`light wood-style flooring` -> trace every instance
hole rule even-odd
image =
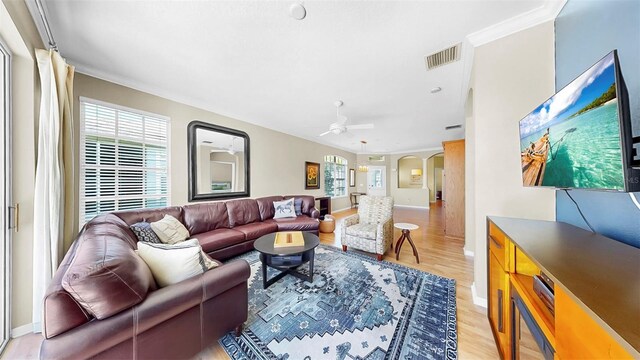
[[[420,254],[420,264],[417,264],[408,241],[403,245],[399,260],[395,261],[395,254],[391,251],[384,255],[384,260],[397,263],[437,275],[455,279],[457,284],[458,355],[460,359],[495,359],[499,358],[486,316],[486,309],[473,304],[470,288],[473,281],[473,258],[465,257],[463,253],[463,241],[444,238],[444,212],[439,203],[432,205],[430,210],[394,208],[394,222],[410,222],[421,227],[410,234]],[[41,334],[32,334],[11,340],[1,359],[36,359],[41,339]],[[338,225],[334,233],[320,235],[321,243],[340,247],[340,220],[357,211],[353,209],[334,214]],[[228,359],[227,354],[217,344],[197,356],[202,359]],[[400,231],[395,229],[394,240],[400,236]]]

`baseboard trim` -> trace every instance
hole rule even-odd
[[[465,256],[470,257],[474,257],[474,252],[472,251],[468,251],[470,250],[463,249],[464,253]]]
[[[481,297],[477,295],[476,289],[475,282],[471,284],[471,290],[474,304],[482,307],[487,308],[487,299]]]
[[[423,209],[427,210],[431,208],[428,206],[423,206],[405,205],[394,205],[394,207],[411,208],[419,209]]]
[[[348,207],[344,208],[336,210],[332,210],[331,214],[332,213],[336,213],[346,211],[351,209],[351,207]]]
[[[29,323],[24,325],[11,329],[10,338],[15,338],[29,334],[34,332],[34,325],[33,323]]]

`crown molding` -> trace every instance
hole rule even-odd
[[[466,37],[473,46],[477,47],[485,44],[548,21],[555,19],[568,0],[546,0],[544,4],[537,8],[513,17],[504,21],[500,22],[478,31],[470,34]]]
[[[337,145],[322,143],[311,137],[302,136],[277,129],[270,128],[245,120],[238,116],[233,114],[224,113],[212,108],[209,103],[182,96],[176,96],[175,92],[167,91],[163,91],[153,87],[115,75],[88,67],[83,64],[73,64],[76,72],[117,85],[125,87],[151,95],[159,97],[164,99],[211,112],[229,119],[242,122],[266,129],[302,139],[324,146],[347,152],[351,154],[357,154],[350,148]]]

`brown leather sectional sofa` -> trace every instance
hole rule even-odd
[[[184,206],[116,212],[98,216],[85,225],[63,260],[45,294],[43,333],[45,337],[40,350],[40,359],[75,358],[134,359],[152,359],[189,358],[215,343],[222,336],[233,329],[240,330],[247,317],[247,281],[250,275],[250,269],[246,261],[233,261],[203,274],[163,288],[158,288],[149,269],[141,258],[135,254],[137,239],[128,226],[141,221],[154,222],[168,214],[174,216],[186,226],[192,237],[198,239],[204,251],[217,260],[224,260],[253,249],[253,242],[262,235],[277,231],[299,230],[318,233],[318,214],[313,196],[273,196],[257,199],[244,199],[221,202],[193,204]],[[302,198],[302,215],[292,219],[273,219],[274,213],[273,201],[280,201],[291,197]]]

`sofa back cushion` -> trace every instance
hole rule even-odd
[[[284,200],[282,196],[268,196],[270,197],[257,198],[256,201],[258,205],[259,210],[261,219],[263,221],[274,218],[275,213],[274,202],[280,201]]]
[[[183,208],[178,206],[173,206],[164,208],[144,209],[128,210],[113,212],[116,215],[122,219],[127,225],[132,225],[139,222],[146,222],[151,223],[163,219],[165,215],[170,215],[177,219],[184,224]]]
[[[260,221],[260,212],[256,200],[252,199],[242,199],[238,200],[229,201],[226,203],[227,207],[230,225],[232,227],[248,224],[255,222]]]
[[[293,198],[302,200],[301,210],[302,214],[309,216],[311,216],[311,212],[315,207],[315,198],[314,196],[304,195],[294,195],[292,196],[284,196],[284,199],[288,199]]]
[[[184,223],[190,234],[194,235],[214,230],[220,228],[229,228],[230,226],[226,203],[224,202],[213,202],[209,203],[202,203],[183,206],[184,214]]]
[[[394,201],[393,197],[387,196],[386,197],[380,196],[361,196],[359,202],[358,213],[361,224],[378,224],[392,217]]]
[[[143,301],[149,291],[157,286],[147,265],[135,252],[128,241],[123,241],[118,233],[120,227],[106,223],[97,224],[88,224],[78,238],[74,256],[62,279],[62,287],[90,314],[98,319],[104,319],[133,306]]]

